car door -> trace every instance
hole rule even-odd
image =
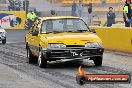
[[[31,35],[32,37],[31,30],[32,32],[31,28],[27,33],[25,39],[26,44],[30,45],[31,41]]]
[[[31,43],[32,47],[32,53],[36,56],[38,56],[39,48],[39,37],[41,24],[41,20],[40,19],[36,20],[36,21],[33,26],[32,30],[32,34],[34,32],[38,32],[38,34],[39,35],[35,36],[32,35],[31,41],[32,45]]]
[[[34,27],[34,23],[31,28],[29,30],[26,35],[26,42],[25,40],[26,44],[28,44],[29,47],[32,52],[33,48],[33,46],[32,48],[33,44],[33,40],[32,42],[33,38],[32,34],[32,30]]]

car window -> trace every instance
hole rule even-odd
[[[53,24],[52,20],[47,21],[45,22],[46,26],[46,30],[49,31],[53,31]]]
[[[42,28],[41,33],[46,33],[46,21],[44,21],[42,25]]]
[[[89,31],[89,30],[86,24],[80,19],[54,19],[52,20],[47,20],[43,22],[42,29],[42,33],[45,32],[59,31],[60,32],[75,31],[81,30],[85,31]]]

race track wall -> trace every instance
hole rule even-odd
[[[128,52],[132,53],[132,28],[115,28],[101,27],[91,27],[91,29],[95,29],[97,33],[98,36],[102,39],[103,43],[103,45],[106,49],[119,51]]]
[[[5,29],[24,29],[25,19],[26,21],[26,15],[25,11],[0,11],[0,26]]]

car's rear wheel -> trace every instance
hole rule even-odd
[[[97,56],[99,57],[94,57],[93,61],[96,67],[97,66],[102,66],[102,62],[103,58],[102,56]]]
[[[5,37],[2,41],[2,44],[6,44],[6,39]]]
[[[33,63],[37,63],[37,61],[38,61],[36,56],[34,56],[29,48],[27,48],[27,53],[28,63],[32,64]]]
[[[38,60],[38,64],[40,68],[46,68],[47,65],[47,61],[41,51],[40,50]]]

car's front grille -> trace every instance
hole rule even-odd
[[[69,58],[80,57],[85,57],[85,56],[89,57],[87,56],[91,57],[89,56],[102,55],[103,53],[103,49],[90,49],[86,50],[88,49],[84,49],[76,50],[78,49],[72,50],[68,49],[70,50],[52,50],[48,52],[47,53],[47,57],[51,57],[49,58],[54,57],[58,57],[58,60],[60,56],[61,57],[65,58],[65,57]]]
[[[65,47],[76,47],[74,48],[79,47],[84,47],[84,45],[68,45]]]

